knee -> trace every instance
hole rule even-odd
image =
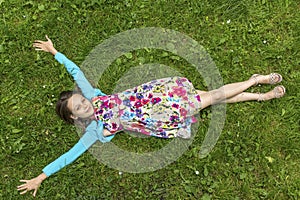
[[[225,98],[225,95],[223,91],[218,89],[216,90],[212,90],[201,95],[201,109],[203,109],[211,105],[217,104],[223,102]]]
[[[210,91],[211,98],[212,102],[212,104],[220,103],[220,102],[224,101],[225,95],[224,96],[224,91],[222,91],[218,89],[216,90]]]

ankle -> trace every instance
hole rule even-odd
[[[259,84],[258,79],[255,77],[251,77],[248,81],[250,82],[252,86],[255,86]]]

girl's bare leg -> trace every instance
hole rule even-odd
[[[219,103],[234,103],[247,101],[258,100],[260,96],[261,95],[257,93],[253,93],[243,92],[241,93],[236,95],[232,97],[221,102]],[[202,98],[203,93],[204,94],[208,92],[207,91],[203,91],[197,90],[197,91],[201,98]]]
[[[250,87],[256,84],[256,82],[254,79],[250,79],[248,80],[243,82],[239,82],[225,85],[217,89],[203,93],[200,92],[199,94],[201,97],[201,101],[202,109],[211,105],[212,105],[224,102],[225,100],[235,96],[243,92],[249,88]]]
[[[258,96],[254,94],[244,94],[236,97],[236,98],[229,101],[227,100],[237,95],[242,93],[247,89],[252,86],[258,84],[273,84],[277,82],[280,82],[282,79],[281,75],[276,75],[274,76],[272,81],[271,82],[270,75],[259,75],[254,78],[250,78],[249,80],[225,85],[217,89],[203,93],[200,91],[197,92],[201,95],[202,107],[203,108],[214,104],[223,103],[227,101],[228,103],[235,102],[253,100],[258,100],[259,96],[258,94]]]
[[[220,103],[233,103],[249,101],[255,101],[259,100],[261,95],[262,95],[264,94],[252,93],[247,92],[243,92],[239,94],[223,101]]]
[[[285,92],[284,88],[278,87],[278,89],[275,89],[270,91],[266,93],[258,94],[260,93],[255,93],[243,92],[232,97],[221,102],[219,103],[233,103],[249,101],[256,101],[265,100],[263,101],[270,100],[276,98],[282,97],[283,96]],[[203,94],[207,93],[207,91],[204,91],[196,90],[202,99]],[[277,92],[277,94],[273,91],[276,90]]]

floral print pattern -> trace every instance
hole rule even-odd
[[[164,138],[180,137],[185,138],[189,138],[191,133],[191,124],[196,122],[196,118],[192,116],[196,114],[201,110],[201,101],[200,97],[197,93],[192,84],[188,79],[181,77],[171,77],[151,81],[120,93],[104,96],[99,96],[92,99],[96,119],[103,121],[104,127],[112,133],[115,133],[122,130],[128,130],[142,133],[150,136],[154,136]]]

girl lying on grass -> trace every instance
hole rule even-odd
[[[55,58],[59,62],[65,66],[67,70],[73,77],[81,92],[68,91],[62,92],[56,106],[56,113],[66,122],[72,124],[83,124],[87,121],[90,122],[86,128],[84,134],[80,139],[76,145],[67,152],[45,167],[40,175],[30,180],[20,180],[25,183],[17,187],[21,195],[29,191],[34,190],[33,195],[34,197],[43,180],[72,162],[82,154],[98,140],[104,143],[112,140],[116,133],[125,130],[135,131],[144,134],[161,138],[171,138],[176,137],[189,138],[191,134],[191,124],[197,121],[193,116],[203,109],[213,104],[241,102],[254,100],[259,101],[263,101],[284,96],[286,89],[282,86],[278,86],[266,93],[261,94],[244,92],[247,89],[258,84],[276,84],[282,82],[282,76],[276,73],[272,73],[268,75],[261,75],[255,74],[249,80],[225,85],[217,89],[210,91],[204,91],[196,90],[188,79],[181,77],[172,77],[154,80],[116,94],[106,95],[98,89],[92,87],[79,67],[55,49],[51,40],[46,36],[47,41],[36,40],[33,45],[36,49],[51,53]]]

